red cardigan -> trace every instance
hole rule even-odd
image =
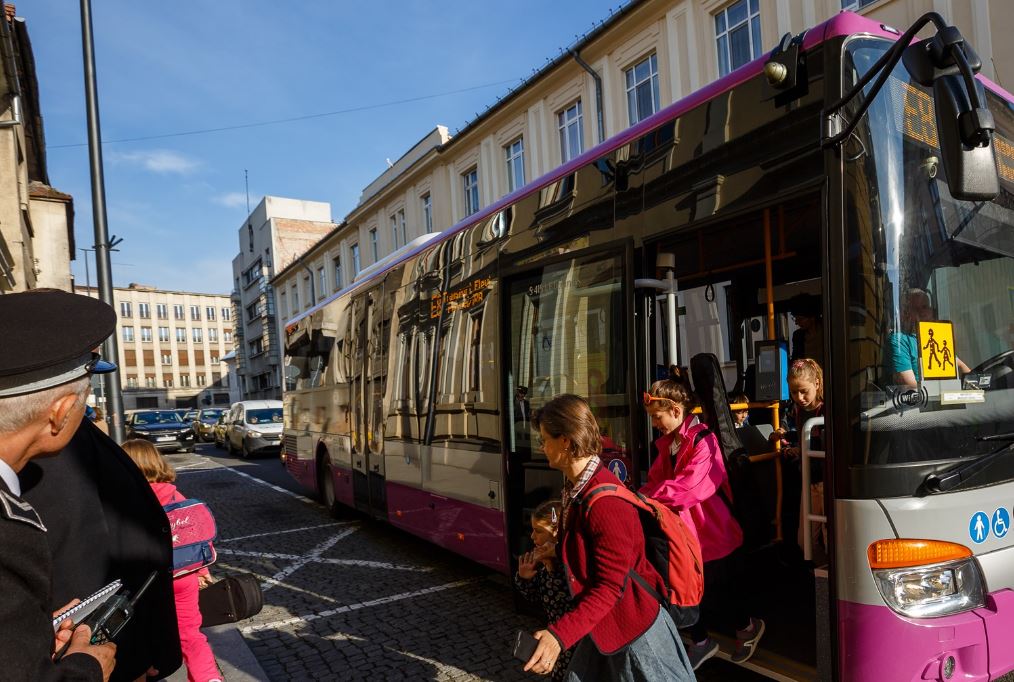
[[[586,514],[578,498],[570,508],[566,529],[560,544],[569,589],[574,599],[571,610],[548,627],[564,649],[569,649],[588,633],[600,652],[607,655],[618,651],[639,637],[654,623],[659,611],[659,601],[628,576],[631,567],[660,593],[664,594],[663,580],[645,557],[645,543],[637,510],[626,501],[610,498],[600,499]],[[601,483],[622,484],[606,467],[600,466],[583,490],[587,491]]]

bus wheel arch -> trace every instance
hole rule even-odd
[[[322,443],[318,444],[315,458],[316,462],[317,485],[318,497],[323,506],[333,515],[337,514],[337,503],[332,469],[330,463],[330,457],[326,446]]]

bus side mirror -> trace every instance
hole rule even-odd
[[[995,122],[986,105],[985,89],[973,76],[981,69],[981,59],[964,40],[957,28],[948,26],[941,29],[931,38],[911,44],[903,51],[903,62],[911,77],[923,86],[932,87],[938,142],[950,195],[959,200],[988,201],[993,199],[999,194],[999,182],[992,143]]]

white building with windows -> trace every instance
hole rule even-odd
[[[245,399],[277,399],[281,397],[280,344],[283,320],[276,310],[276,294],[270,283],[276,272],[300,260],[305,251],[336,227],[331,220],[329,203],[265,196],[239,229],[239,252],[233,261],[234,287],[231,298],[235,315],[235,366],[241,396]],[[305,299],[313,298],[315,272],[307,266],[303,270],[304,278],[298,285],[306,284]],[[294,291],[293,298],[299,299],[299,291]]]
[[[163,290],[132,282],[128,287],[118,287],[113,290],[114,307],[117,313],[118,364],[126,409],[219,406],[229,405],[230,382],[223,371],[222,360],[232,348],[234,331],[232,304],[228,295]],[[76,292],[98,298],[97,288],[79,287]]]
[[[310,275],[298,268],[278,269],[274,286],[288,294],[279,298],[279,316],[289,319],[351,282],[360,271],[424,234],[442,231],[680,99],[773,49],[785,33],[796,34],[843,10],[856,11],[903,30],[925,12],[936,11],[960,27],[982,57],[984,74],[1012,90],[999,76],[1014,71],[1014,41],[993,40],[1000,28],[1014,25],[1014,3],[987,0],[630,0],[608,18],[453,136],[442,125],[435,128],[364,189],[358,204],[335,231],[331,232],[305,256],[310,271],[328,274],[312,292],[300,282]],[[561,28],[561,36],[571,35],[573,29]]]

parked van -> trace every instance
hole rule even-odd
[[[283,416],[282,402],[278,400],[247,400],[233,404],[228,414],[225,441],[226,447],[231,454],[239,453],[244,458],[260,454],[276,454],[280,453]]]

